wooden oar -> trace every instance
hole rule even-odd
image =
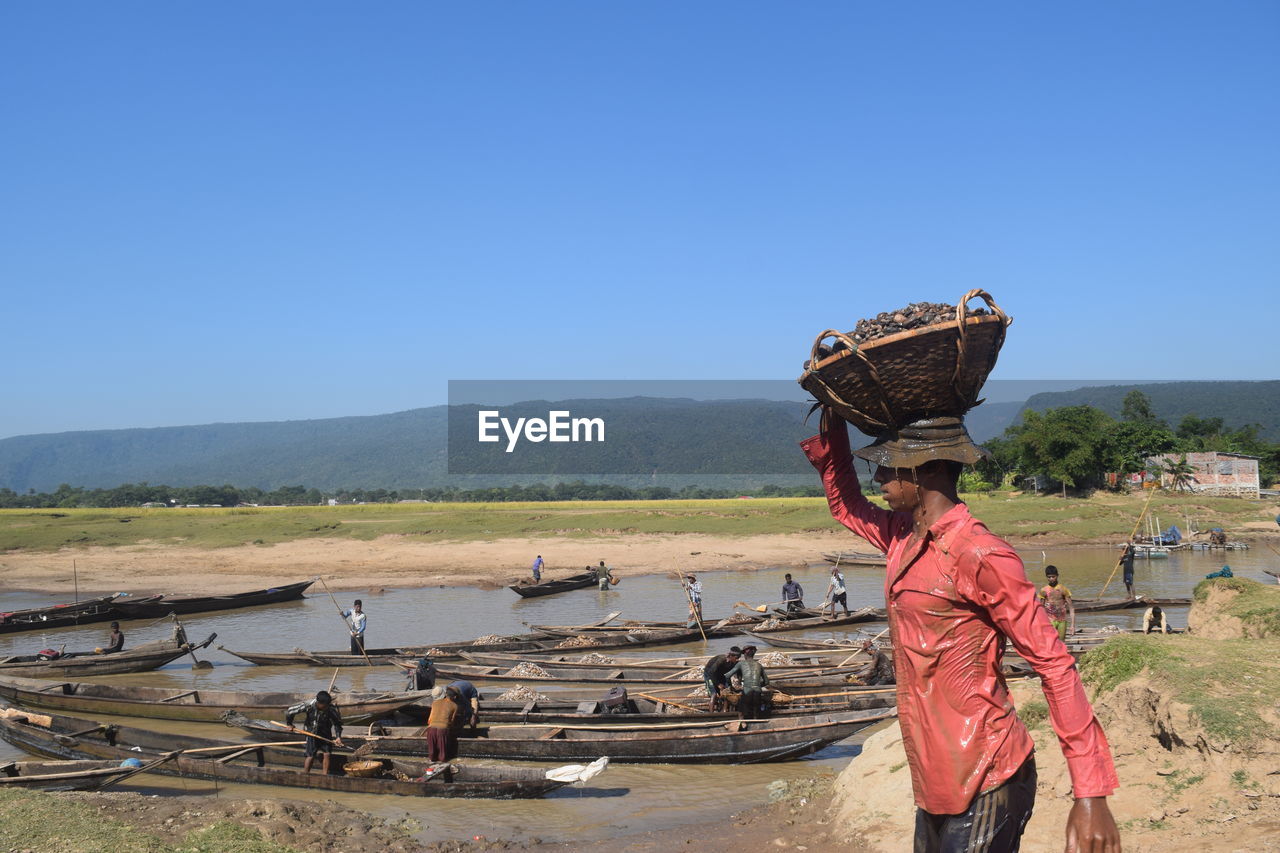
[[[260,748],[270,748],[288,746],[305,746],[307,741],[280,741],[282,742],[252,743],[247,744],[241,743],[228,744],[212,747],[207,747],[183,750],[182,754],[191,754],[221,752],[236,750],[244,750]]]
[[[318,578],[325,589],[348,629],[349,634],[355,636],[354,627],[341,608],[332,592],[328,587],[323,578]],[[358,645],[365,660],[368,666],[372,667],[373,665],[366,652],[364,644],[362,639],[360,639]]]
[[[143,765],[129,772],[108,780],[94,790],[100,791],[117,784],[138,774],[144,773],[181,755],[183,751],[179,750],[168,753],[158,759]]]
[[[702,713],[704,709],[701,709],[665,698],[658,697],[643,693],[636,693],[637,696],[659,703],[670,705],[691,711]]]

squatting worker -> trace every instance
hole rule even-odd
[[[449,761],[456,755],[457,730],[460,726],[460,698],[457,690],[451,687],[435,686],[432,691],[432,700],[426,733],[427,743],[427,758],[433,762]]]
[[[866,639],[863,644],[862,649],[871,659],[871,664],[865,677],[863,683],[868,686],[874,686],[891,685],[895,683],[895,676],[893,664],[888,655],[876,645],[872,639]]]
[[[758,719],[762,718],[763,688],[769,685],[769,680],[763,666],[755,660],[756,646],[748,645],[742,649],[742,657],[726,675],[726,680],[731,680],[736,674],[742,681],[742,693],[739,703],[739,714],[742,719]]]
[[[1155,631],[1162,633],[1169,633],[1169,629],[1166,616],[1161,607],[1157,605],[1154,605],[1145,611],[1143,619],[1143,634],[1149,634]]]
[[[343,724],[341,716],[328,691],[320,690],[313,699],[298,703],[288,708],[285,719],[286,725],[292,727],[294,719],[299,713],[305,713],[304,722],[304,731],[318,737],[306,737],[304,771],[309,773],[312,767],[315,755],[322,754],[322,771],[327,774],[330,770],[330,756],[334,745],[343,746],[341,735]]]
[[[878,466],[874,476],[890,509],[875,506],[861,494],[844,421],[824,410],[821,433],[801,445],[821,476],[834,518],[887,554],[885,592],[896,669],[898,715],[918,809],[915,830],[915,853],[963,851],[1016,851],[1034,803],[1036,780],[1032,739],[1015,714],[999,664],[1007,639],[1038,672],[1072,779],[1075,800],[1066,825],[1066,849],[1094,853],[1119,853],[1119,835],[1105,798],[1119,786],[1109,747],[1086,696],[1073,659],[1053,629],[1014,549],[973,518],[955,492],[962,463],[975,463],[985,452],[972,443],[959,418],[939,418],[913,424],[884,436],[855,454]]]
[[[740,659],[742,651],[738,646],[732,646],[728,652],[710,658],[704,668],[704,683],[710,699],[710,707],[713,712],[723,710],[724,704],[723,692],[728,686],[728,674],[734,667]]]

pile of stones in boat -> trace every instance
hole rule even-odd
[[[546,679],[551,678],[551,674],[544,669],[532,663],[526,662],[521,662],[509,670],[505,675],[509,676]]]
[[[548,701],[549,697],[525,686],[518,684],[506,691],[496,697],[497,701],[519,701],[523,702],[536,701]]]
[[[568,638],[558,643],[555,648],[569,648],[586,647],[600,645],[599,641],[593,638],[584,636],[577,636]]]

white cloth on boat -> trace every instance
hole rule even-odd
[[[580,785],[593,778],[605,770],[609,763],[608,756],[599,758],[587,765],[578,764],[561,766],[546,771],[545,777],[550,780],[576,784]]]

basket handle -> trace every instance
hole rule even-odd
[[[1011,321],[1007,314],[997,305],[989,293],[982,289],[976,288],[970,290],[962,296],[956,307],[956,322],[958,334],[957,343],[957,360],[952,382],[953,389],[957,389],[957,398],[965,407],[972,407],[974,401],[961,396],[958,391],[959,383],[967,367],[967,331],[968,303],[975,298],[981,298],[992,312],[1001,322],[994,348],[998,351],[1002,346],[1005,334],[1005,330]]]
[[[811,349],[811,356],[809,362],[809,372],[814,372],[818,361],[818,351],[822,343],[829,337],[834,337],[847,345],[849,349],[856,352],[859,348],[855,341],[847,334],[834,329],[829,329],[820,333],[815,340]]]
[[[831,398],[852,411],[858,411],[870,422],[877,424],[881,428],[886,429],[897,420],[889,403],[889,399],[875,366],[862,352],[855,341],[848,334],[829,328],[818,335],[813,345],[807,373],[816,381]],[[851,353],[863,361],[879,392],[879,400],[883,414],[884,420],[879,421],[850,405],[832,388],[823,379],[817,368],[819,346],[829,337],[834,337],[847,345]]]

